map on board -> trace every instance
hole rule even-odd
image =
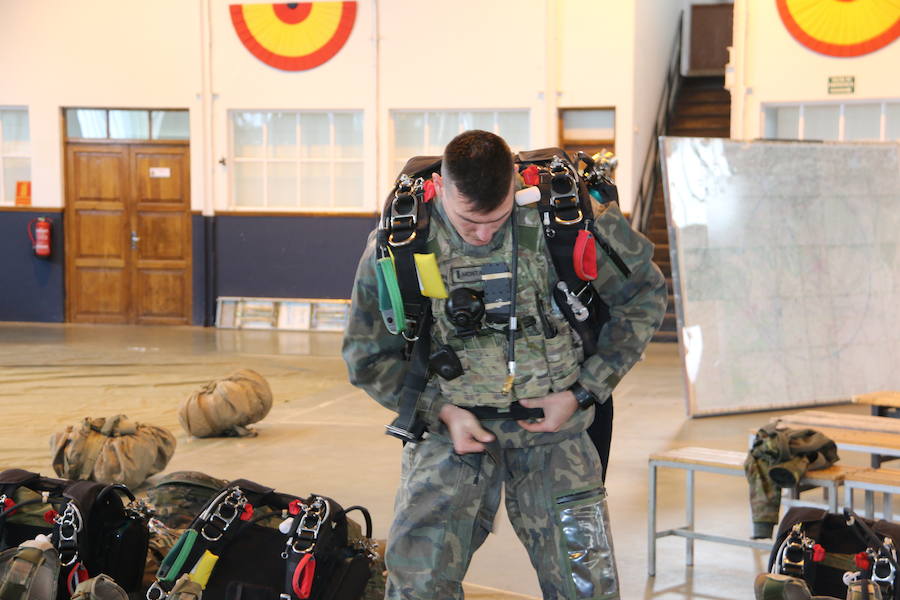
[[[664,138],[660,139],[678,328],[686,382],[689,415],[716,414],[849,401],[852,395],[900,388],[900,144],[731,141],[722,139]]]

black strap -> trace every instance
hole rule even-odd
[[[544,418],[544,411],[540,408],[527,408],[521,405],[518,401],[513,401],[508,408],[502,408],[478,406],[464,406],[460,407],[470,412],[480,420],[520,420],[539,419]]]
[[[418,417],[416,410],[417,403],[428,382],[428,363],[430,351],[431,333],[431,302],[426,300],[422,311],[422,315],[410,355],[409,366],[399,393],[398,408],[398,416],[391,425],[386,427],[386,433],[407,442],[418,442],[425,430],[425,425]]]

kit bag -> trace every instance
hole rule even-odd
[[[348,539],[347,511],[359,510],[366,519],[366,540],[371,540],[371,522],[366,509],[359,507],[344,509],[330,498],[314,495],[304,498],[281,493],[247,480],[237,480],[228,484],[208,503],[165,558],[147,595],[148,600],[168,598],[176,581],[186,573],[204,588],[204,596],[224,600],[360,600],[370,576],[371,551],[365,544],[351,544]]]
[[[193,471],[177,471],[165,475],[158,479],[147,491],[147,502],[153,510],[155,517],[170,528],[185,529],[190,525],[206,504],[226,486],[227,480],[220,479],[201,472]]]
[[[47,535],[58,552],[61,565],[57,598],[69,598],[80,582],[102,573],[111,577],[127,592],[136,591],[140,586],[147,554],[148,534],[146,515],[133,504],[134,498],[128,488],[120,484],[108,485],[96,482],[47,478],[18,468],[0,472],[0,504],[4,507],[0,515],[0,550],[13,548],[40,535]]]
[[[805,579],[813,595],[830,596],[842,599],[848,597],[848,588],[844,581],[846,572],[851,574],[848,578],[870,579],[880,586],[883,600],[900,600],[900,592],[895,580],[897,555],[894,543],[900,539],[900,524],[882,520],[874,521],[860,517],[850,512],[846,515],[830,513],[822,509],[802,507],[791,507],[784,516],[780,524],[769,560],[769,572]],[[865,537],[867,528],[878,540]]]
[[[51,600],[57,596],[57,585],[60,568],[59,555],[47,536],[40,536],[36,539],[25,541],[20,545],[0,552],[0,600]]]
[[[106,418],[85,418],[80,425],[66,427],[64,431],[53,434],[50,440],[53,468],[58,476],[73,479],[91,480],[109,484],[122,483],[132,489],[141,484],[147,477],[163,470],[175,452],[176,440],[172,433],[161,427],[132,422],[124,414]]]
[[[268,382],[258,373],[249,369],[241,369],[224,378],[211,381],[199,390],[191,394],[181,406],[179,412],[179,419],[182,426],[188,434],[197,437],[232,436],[248,436],[257,434],[245,426],[261,420],[268,414],[272,406],[273,397]]]
[[[128,596],[122,588],[113,580],[108,576],[104,574],[100,574],[79,584],[70,600],[129,600]]]

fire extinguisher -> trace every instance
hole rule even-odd
[[[30,221],[28,225],[28,233],[35,255],[39,257],[48,257],[51,253],[51,223],[50,219],[43,217],[38,217]]]

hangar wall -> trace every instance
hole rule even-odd
[[[835,57],[816,52],[802,45],[791,35],[779,16],[776,1],[734,0],[734,42],[727,82],[731,89],[732,101],[731,138],[736,139],[753,139],[763,137],[763,108],[766,103],[825,102],[832,103],[900,99],[900,79],[896,75],[900,57],[900,42],[895,41],[873,52],[853,57]],[[827,78],[835,76],[854,76],[856,88],[852,94],[829,94]]]
[[[65,194],[61,114],[64,107],[169,108],[189,110],[193,252],[194,323],[207,323],[216,295],[233,295],[347,298],[356,260],[381,199],[394,176],[391,153],[391,110],[528,110],[532,148],[558,143],[557,109],[571,107],[608,107],[616,109],[616,142],[620,163],[619,182],[623,207],[628,212],[649,136],[644,119],[651,120],[682,0],[643,0],[623,3],[610,0],[469,0],[411,3],[400,0],[359,0],[355,26],[344,48],[330,62],[309,71],[286,72],[265,65],[243,47],[233,29],[227,0],[161,0],[151,3],[123,3],[110,0],[70,3],[59,0],[49,4],[3,3],[0,25],[0,69],[4,74],[0,106],[28,108],[33,212],[48,208],[61,235]],[[283,211],[271,215],[235,209],[230,200],[229,110],[359,110],[364,114],[364,209],[325,215]],[[29,251],[4,254],[10,266],[0,272],[0,288],[19,292],[0,296],[0,319],[64,320],[64,239],[57,235],[53,262],[41,266]],[[0,205],[0,231],[10,244],[30,250],[21,221],[29,213]]]

